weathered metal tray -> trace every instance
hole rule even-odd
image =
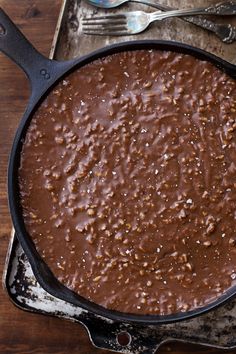
[[[175,18],[168,19],[164,21],[156,22],[149,27],[149,29],[142,33],[137,35],[117,37],[97,36],[86,35],[82,33],[81,24],[81,17],[91,15],[98,13],[101,14],[109,12],[121,12],[131,10],[135,10],[156,11],[153,8],[135,3],[126,4],[119,8],[107,10],[98,9],[89,5],[83,0],[67,0],[64,7],[64,11],[61,17],[60,28],[58,28],[58,33],[52,49],[52,54],[55,59],[62,60],[69,59],[83,55],[112,43],[116,43],[130,40],[147,39],[155,39],[172,40],[192,45],[208,51],[230,62],[236,64],[236,41],[231,44],[226,44],[220,41],[215,35],[192,24],[187,23],[179,19]],[[195,7],[206,6],[220,1],[218,0],[196,0],[192,1],[186,0],[150,0],[152,3],[156,1],[166,5],[179,8],[190,7],[190,4]],[[221,23],[230,23],[236,26],[236,16],[224,18],[210,18]]]
[[[194,319],[178,323],[158,326],[136,326],[119,323],[97,316],[54,297],[43,290],[37,282],[32,272],[31,267],[13,231],[6,260],[6,265],[3,279],[5,288],[14,304],[24,310],[67,319],[85,325],[92,343],[97,347],[123,353],[137,354],[142,353],[150,354],[155,352],[162,343],[175,340],[191,343],[195,343],[222,349],[236,349],[236,299],[214,311]],[[156,24],[149,30],[138,36],[113,38],[94,36],[86,36],[81,33],[80,18],[87,13],[105,12],[88,6],[81,0],[64,0],[52,46],[50,57],[59,60],[68,59],[83,55],[108,44],[128,40],[149,38],[175,40],[194,45],[207,50],[236,64],[236,42],[230,45],[224,44],[216,37],[194,26],[175,19]],[[174,7],[188,6],[188,1],[172,0],[164,3]],[[206,5],[205,0],[194,1],[195,6]],[[129,8],[139,9],[143,6],[136,4],[129,4]],[[125,10],[128,6],[124,6],[121,10]],[[232,23],[236,24],[235,19]]]
[[[151,354],[155,353],[159,346],[164,343],[175,340],[190,343],[194,343],[216,348],[225,349],[236,349],[236,299],[212,312],[190,320],[172,324],[156,326],[136,326],[112,321],[92,314],[80,308],[52,296],[42,289],[34,277],[31,267],[22,249],[15,236],[13,236],[9,249],[4,278],[5,287],[13,303],[24,310],[62,318],[83,324],[86,328],[93,344],[98,347],[122,353],[135,354]]]

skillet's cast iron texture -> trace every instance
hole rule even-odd
[[[36,278],[42,287],[48,292],[54,296],[63,300],[79,306],[91,312],[106,318],[119,321],[140,324],[157,324],[174,322],[190,318],[206,312],[224,303],[236,294],[236,286],[232,287],[224,294],[215,301],[205,306],[192,311],[164,316],[144,315],[134,315],[108,310],[81,297],[64,286],[55,278],[50,270],[38,253],[30,237],[25,228],[20,203],[18,185],[17,181],[18,177],[18,170],[23,140],[33,114],[47,94],[47,93],[65,74],[71,72],[74,68],[79,68],[99,58],[123,51],[131,50],[144,49],[148,50],[152,49],[165,50],[189,54],[201,59],[210,61],[215,65],[226,72],[231,77],[236,78],[236,66],[229,63],[211,54],[196,48],[176,42],[149,40],[127,42],[113,45],[103,48],[83,57],[71,61],[61,62],[50,60],[39,54],[15,26],[1,8],[0,11],[0,50],[17,63],[25,72],[30,80],[32,92],[28,105],[16,133],[10,157],[8,175],[8,188],[10,209],[15,230],[21,244],[29,260]]]

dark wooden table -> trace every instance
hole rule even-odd
[[[59,353],[88,354],[93,353],[104,354],[108,352],[93,348],[83,327],[63,320],[25,312],[15,307],[10,301],[2,286],[0,292],[0,354],[14,353],[35,354]],[[26,105],[29,94],[29,85],[22,71],[6,57],[0,54],[0,172],[0,274],[2,274],[11,230],[11,221],[7,204],[6,178],[7,172],[7,163],[13,137],[17,126]],[[0,0],[0,4],[29,39],[43,54],[48,55],[62,0]],[[163,346],[159,353],[161,354],[169,352],[177,354],[184,353],[224,353],[219,350],[213,350],[187,345],[174,344]]]

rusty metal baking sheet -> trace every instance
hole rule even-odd
[[[217,348],[226,349],[236,349],[236,339],[235,335],[236,327],[236,299],[232,300],[226,304],[213,311],[190,320],[171,324],[155,326],[136,326],[112,321],[92,314],[80,308],[54,297],[43,290],[36,280],[26,256],[16,238],[14,238],[9,250],[9,257],[5,277],[5,285],[8,293],[12,301],[19,307],[25,310],[54,316],[81,323],[86,327],[93,344],[98,347],[123,353],[134,354],[148,353],[150,354],[155,353],[158,347],[165,342],[176,340],[188,343],[195,343]],[[121,346],[117,340],[117,335],[122,332],[129,333],[131,341],[127,346]]]
[[[115,37],[86,35],[82,33],[81,22],[81,17],[96,14],[113,13],[117,13],[125,11],[133,10],[156,11],[153,8],[135,3],[126,4],[116,9],[108,10],[98,9],[88,4],[83,0],[69,0],[66,5],[60,33],[55,50],[54,57],[59,60],[68,59],[87,54],[94,50],[110,44],[131,40],[146,39],[151,39],[172,40],[192,45],[208,51],[230,62],[236,64],[236,42],[230,44],[226,44],[222,42],[212,33],[202,29],[192,24],[187,23],[180,19],[174,18],[167,19],[163,21],[153,23],[146,31],[141,34],[129,36]],[[193,1],[185,0],[152,0],[163,4],[178,8],[197,7],[210,5],[219,3],[219,0],[197,0]],[[236,17],[232,16],[222,19],[213,17],[214,21],[222,23],[230,23],[236,26]]]
[[[34,312],[62,318],[81,323],[86,327],[92,343],[98,347],[122,353],[135,354],[144,353],[149,354],[154,353],[161,343],[172,340],[177,340],[186,342],[202,344],[211,347],[232,349],[236,348],[236,299],[217,309],[194,319],[178,323],[158,326],[137,326],[114,322],[94,315],[82,309],[52,296],[42,289],[35,279],[26,256],[13,233],[10,243],[3,280],[7,291],[12,301],[22,309]],[[136,39],[154,39],[175,40],[196,46],[211,52],[231,62],[236,64],[236,42],[232,44],[224,44],[214,35],[178,19],[171,19],[158,23],[153,24],[147,31],[140,35],[125,37],[105,37],[84,35],[81,31],[81,17],[87,15],[107,12],[88,5],[82,0],[64,0],[62,4],[62,10],[60,14],[51,52],[50,57],[59,60],[69,59],[83,55],[109,44]],[[168,0],[164,1],[158,0],[160,3],[174,7],[190,7],[190,2],[186,0]],[[111,12],[118,12],[130,9],[141,9],[150,11],[154,9],[137,4],[127,4]],[[121,332],[128,332],[131,339],[126,346],[120,345],[116,336]],[[199,6],[217,3],[218,1],[195,0],[191,5]],[[230,22],[236,26],[236,19],[230,18]]]

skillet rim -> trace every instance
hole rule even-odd
[[[58,281],[37,251],[35,246],[30,236],[26,231],[21,210],[18,186],[18,170],[20,162],[20,156],[25,134],[35,111],[49,92],[57,83],[71,72],[97,59],[120,52],[138,50],[163,50],[177,52],[191,55],[201,60],[207,60],[233,78],[236,79],[236,66],[208,52],[196,47],[182,43],[173,41],[157,40],[138,40],[114,44],[104,47],[75,60],[68,62],[68,66],[67,70],[59,66],[56,68],[57,72],[57,78],[45,88],[39,97],[32,97],[17,129],[11,150],[8,168],[8,201],[13,223],[17,237],[25,253],[28,258],[35,276],[40,285],[50,294],[92,313],[107,319],[135,324],[152,325],[172,323],[193,318],[214,309],[230,300],[236,293],[236,285],[232,286],[228,289],[220,296],[208,304],[190,311],[176,313],[168,315],[144,315],[125,313],[107,309],[82,297],[63,285]]]

